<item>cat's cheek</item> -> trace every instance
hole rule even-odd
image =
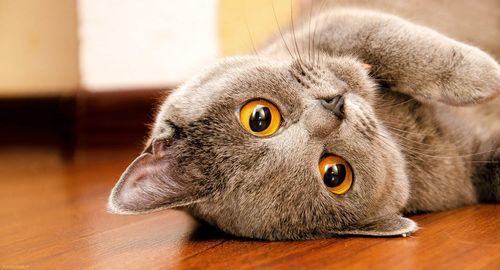
[[[340,141],[344,144],[343,148],[333,145],[332,149],[345,149],[337,153],[347,159],[353,167],[354,175],[354,183],[352,191],[361,196],[362,200],[356,201],[366,214],[371,216],[384,215],[390,213],[399,213],[407,203],[409,195],[409,182],[406,173],[405,162],[398,145],[389,135],[373,116],[370,109],[359,96],[352,95],[349,103],[346,104],[346,120],[340,125],[338,136]],[[372,207],[373,203],[384,207]],[[375,123],[370,125],[369,121]]]

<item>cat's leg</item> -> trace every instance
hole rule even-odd
[[[326,12],[313,19],[313,29],[317,26],[317,33],[314,39],[315,48],[332,54],[343,55],[353,55],[372,66],[372,72],[374,76],[390,85],[392,89],[410,95],[423,102],[436,101],[455,106],[476,104],[490,99],[500,93],[500,67],[494,59],[478,48],[455,41],[428,28],[416,25],[395,16],[370,11],[347,9]],[[297,35],[304,48],[311,38],[306,26]]]
[[[500,127],[499,123],[500,115],[500,95],[496,98],[475,106],[466,106],[459,107],[443,105],[432,106],[433,110],[434,119],[440,123],[442,130],[447,130],[454,134],[456,145],[464,159],[471,165],[471,178],[476,193],[477,201],[500,201]]]

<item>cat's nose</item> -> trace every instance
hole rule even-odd
[[[344,110],[344,98],[342,95],[338,95],[333,98],[329,99],[322,99],[321,102],[322,106],[326,109],[334,113],[338,118],[342,119],[345,117]]]

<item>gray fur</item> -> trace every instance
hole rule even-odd
[[[246,56],[224,59],[175,90],[161,106],[146,150],[124,173],[111,194],[108,207],[111,212],[134,214],[168,208],[181,207],[201,219],[227,232],[240,236],[265,239],[304,239],[346,235],[364,235],[381,236],[406,235],[417,230],[416,224],[400,214],[448,209],[478,202],[486,189],[487,200],[498,200],[498,166],[500,135],[500,66],[490,56],[478,49],[448,38],[430,29],[412,24],[395,16],[364,10],[341,9],[326,12],[315,17],[311,22],[317,33],[314,44],[307,24],[294,33],[286,33],[255,56]],[[279,108],[283,118],[283,125],[275,135],[264,138],[256,137],[243,129],[238,119],[239,109],[247,100],[263,98],[271,101]],[[323,153],[332,153],[343,157],[352,165],[355,177],[354,184],[347,194],[340,196],[330,193],[324,185],[318,170],[319,161]],[[322,107],[320,100],[343,94],[345,102],[345,119],[339,119]],[[291,57],[287,49],[301,52]],[[372,66],[369,72],[364,62]],[[481,180],[486,175],[491,175],[490,179]]]

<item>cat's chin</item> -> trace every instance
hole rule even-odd
[[[415,222],[410,219],[398,215],[377,220],[364,225],[354,230],[347,230],[339,233],[335,233],[336,235],[355,236],[380,237],[406,237],[416,232],[419,228]]]
[[[419,227],[415,222],[410,219],[396,215],[392,215],[383,218],[377,219],[361,226],[357,225],[352,229],[347,228],[342,230],[333,230],[327,233],[323,233],[316,235],[300,235],[286,239],[278,239],[281,240],[297,240],[316,239],[342,237],[407,237],[418,231]]]

